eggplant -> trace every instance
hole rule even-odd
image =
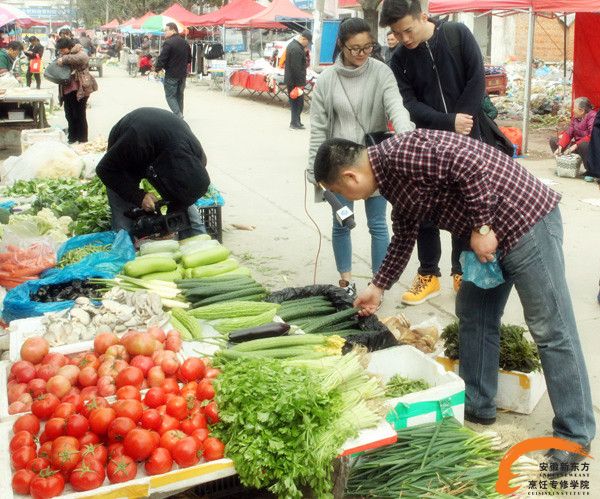
[[[229,334],[229,341],[233,343],[241,343],[247,341],[265,338],[275,337],[287,335],[290,329],[290,325],[286,323],[276,322],[272,322],[270,323],[255,327],[237,330]]]

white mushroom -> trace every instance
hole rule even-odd
[[[87,305],[91,303],[89,298],[83,296],[79,296],[81,297],[76,298],[75,303],[77,305]]]
[[[85,311],[79,308],[73,308],[71,311],[71,317],[79,322],[83,325],[86,326],[90,324],[91,320],[90,315]]]
[[[112,328],[107,324],[101,324],[96,330],[96,334],[107,333],[108,333],[112,332],[113,328]]]

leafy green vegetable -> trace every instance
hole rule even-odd
[[[42,209],[36,215],[24,213],[17,214],[10,217],[8,224],[4,225],[0,225],[0,236],[4,237],[5,233],[9,231],[13,234],[24,239],[46,236],[58,243],[65,241],[69,231],[68,227],[72,221],[70,217],[63,217],[57,218],[51,210],[47,209]]]
[[[541,370],[541,364],[538,351],[535,343],[527,340],[523,334],[528,331],[520,326],[502,324],[500,328],[500,368],[509,371],[513,370],[527,373]],[[448,358],[455,359],[459,359],[458,321],[447,325],[441,336],[445,343],[445,348],[444,353]]]
[[[386,397],[391,398],[400,397],[410,393],[421,391],[428,389],[430,386],[425,380],[421,379],[414,380],[398,375],[394,375],[388,382],[386,385]]]

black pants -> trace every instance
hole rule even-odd
[[[86,116],[86,105],[88,100],[87,96],[77,101],[77,92],[73,91],[63,96],[65,116],[68,123],[68,143],[79,142],[88,142],[88,126]]]
[[[41,77],[40,73],[31,73],[29,70],[26,74],[26,81],[27,87],[30,87],[32,80],[32,74],[35,79],[36,83],[36,88],[40,90],[41,84]]]
[[[589,170],[589,142],[582,142],[577,144],[577,148],[574,152],[581,156],[583,164],[587,174]],[[558,138],[552,136],[549,140],[549,145],[553,153],[558,147]]]
[[[302,95],[295,99],[289,98],[290,105],[291,109],[291,119],[290,126],[298,126],[302,125],[301,120],[301,114],[303,110],[304,104],[304,95]],[[294,87],[288,87],[288,95],[289,95]]]
[[[439,265],[441,253],[440,230],[435,226],[433,222],[425,222],[420,226],[417,241],[417,245],[418,257],[420,264],[418,271],[419,275],[430,275],[441,276]],[[452,236],[451,271],[452,274],[462,274],[462,270],[459,259],[460,255],[463,250],[468,250],[468,244],[457,237]]]

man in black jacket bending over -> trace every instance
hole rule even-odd
[[[165,69],[164,86],[166,101],[173,113],[183,118],[184,100],[184,92],[188,70],[188,65],[191,61],[191,48],[184,38],[179,34],[177,25],[174,23],[166,23],[165,40],[160,54],[155,65],[156,72]]]
[[[306,84],[307,61],[306,50],[312,40],[312,32],[305,30],[288,44],[286,48],[284,75],[284,82],[287,87],[291,109],[291,115],[290,130],[303,129],[304,125],[301,122],[301,115],[304,104],[304,94],[292,97],[292,90],[296,87],[303,88]]]
[[[395,75],[404,104],[417,128],[422,128],[453,131],[479,140],[483,139],[480,118],[485,91],[485,78],[482,54],[473,35],[463,23],[439,22],[429,19],[427,13],[422,11],[419,0],[384,0],[379,25],[390,28],[401,44],[395,51],[389,64]],[[418,234],[417,247],[420,266],[412,287],[402,296],[401,302],[415,306],[440,293],[440,267],[441,247],[439,230],[433,221],[422,223]],[[463,245],[458,238],[452,237],[452,272],[455,292],[460,287],[462,271],[459,259]]]
[[[169,210],[175,211],[187,208],[191,223],[191,229],[179,233],[180,239],[207,232],[198,211],[194,205],[195,201],[205,194],[210,184],[210,179],[206,168],[207,158],[200,143],[186,122],[165,110],[147,107],[135,110],[124,116],[112,129],[109,135],[107,151],[96,168],[96,172],[106,187],[111,211],[113,230],[131,230],[133,221],[123,214],[130,209],[140,207],[149,212],[155,212],[156,196],[141,189],[140,185],[141,179],[147,179],[158,192],[164,200],[170,203]]]

